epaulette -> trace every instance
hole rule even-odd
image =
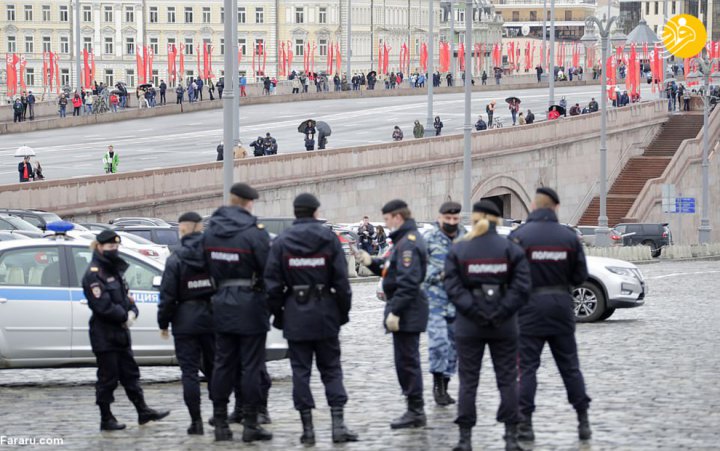
[[[411,233],[407,235],[407,239],[410,241],[416,241],[417,238],[415,234]]]
[[[258,229],[263,230],[265,228],[264,224],[260,223],[259,223],[256,225]]]
[[[97,267],[91,267],[88,269],[92,272],[98,272],[99,270],[99,268]]]

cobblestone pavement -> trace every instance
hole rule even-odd
[[[665,262],[642,266],[651,290],[644,308],[618,311],[605,323],[579,325],[577,333],[582,366],[593,402],[590,410],[594,436],[588,444],[577,442],[575,414],[567,403],[561,380],[546,348],[539,379],[534,450],[572,450],[717,449],[720,443],[720,389],[716,379],[720,371],[717,342],[718,321],[717,294],[720,262]],[[135,414],[121,389],[116,392],[115,415],[129,425],[126,431],[102,434],[98,431],[99,419],[93,396],[94,369],[30,370],[0,371],[0,437],[62,437],[64,444],[54,449],[226,449],[246,446],[237,441],[242,427],[235,425],[236,442],[214,446],[210,426],[203,437],[189,437],[184,432],[190,420],[183,404],[177,368],[142,368],[148,404],[173,409],[168,420],[140,427],[134,422]],[[315,415],[319,449],[378,450],[426,450],[449,449],[455,444],[454,408],[440,408],[432,405],[430,375],[425,375],[428,427],[420,430],[391,431],[387,423],[404,410],[392,363],[390,337],[381,332],[382,305],[374,298],[375,283],[354,284],[355,301],[350,324],[342,331],[343,361],[350,401],[347,408],[347,423],[361,436],[361,443],[332,446],[329,415],[317,373],[313,379],[317,408]],[[281,361],[268,365],[273,381],[269,407],[274,421],[270,428],[276,434],[272,442],[248,446],[254,449],[300,449],[298,442],[301,426],[292,405],[289,362]],[[494,421],[498,400],[491,366],[486,357],[478,399],[479,422],[473,433],[475,449],[491,450],[502,449],[502,426]],[[203,406],[205,417],[210,417],[211,405],[206,401]],[[453,379],[451,389],[456,392],[458,383]],[[422,365],[428,369],[425,352]]]

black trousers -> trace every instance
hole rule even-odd
[[[495,371],[496,381],[500,396],[500,405],[497,412],[496,418],[498,422],[509,423],[518,423],[517,370],[516,364],[517,354],[517,338],[488,339],[465,337],[456,337],[456,342],[459,365],[459,377],[458,416],[455,422],[461,426],[471,427],[475,426],[477,418],[476,409],[476,398],[485,346],[489,347],[490,353]]]
[[[166,94],[165,92],[161,92],[160,95],[160,100],[161,104],[165,104],[166,102]]]
[[[340,340],[336,337],[330,339],[314,341],[289,341],[289,357],[293,373],[293,395],[294,407],[298,410],[304,410],[316,408],[310,387],[310,379],[314,355],[316,359],[316,365],[324,385],[327,402],[330,407],[343,407],[347,402],[347,394],[343,384],[343,375],[340,360]]]
[[[422,398],[423,394],[423,384],[419,348],[419,333],[399,332],[394,332],[393,337],[394,357],[397,376],[404,395],[410,398]]]
[[[244,335],[217,333],[216,338],[215,362],[213,371],[211,395],[215,406],[226,406],[239,375],[243,405],[253,408],[257,408],[262,404],[261,381],[261,374],[265,360],[265,354],[266,334]]]
[[[261,399],[261,406],[267,407],[269,395],[269,391],[272,385],[272,382],[266,367],[265,362],[263,362],[263,366],[261,370],[260,377]],[[240,368],[238,367],[239,372],[236,377],[236,383],[233,391],[234,391],[235,400],[236,404],[241,406],[243,405],[242,394],[242,386],[241,382],[242,378]]]
[[[573,333],[543,337],[520,335],[519,344],[519,390],[520,396],[519,405],[521,417],[528,418],[535,410],[534,400],[537,387],[536,373],[540,363],[540,358],[544,344],[548,343],[553,356],[564,383],[569,401],[577,411],[583,411],[588,409],[591,400],[586,393],[584,379],[580,370],[575,337]]]
[[[120,351],[95,353],[97,363],[96,404],[109,404],[114,402],[114,390],[118,387],[118,382],[121,383],[129,399],[134,402],[143,399],[143,392],[139,384],[140,374],[138,366],[134,359],[133,351],[128,347],[127,349]]]
[[[213,334],[204,334],[200,335],[175,335],[174,338],[176,355],[182,374],[183,396],[186,405],[191,413],[199,414],[201,399],[200,381],[198,371],[202,369],[203,373],[208,378],[208,392],[212,393],[212,381],[213,363],[215,352],[215,338]]]

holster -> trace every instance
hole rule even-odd
[[[320,284],[315,285],[298,285],[292,286],[292,290],[296,300],[298,304],[303,305],[307,303],[313,299],[320,299],[322,295],[324,289],[324,285]]]

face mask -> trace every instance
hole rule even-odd
[[[443,223],[442,226],[443,231],[449,234],[453,234],[457,232],[459,227],[459,224],[453,224]]]
[[[103,257],[104,257],[108,260],[113,263],[119,263],[124,261],[122,259],[119,255],[119,251],[117,250],[106,250],[102,252]]]

